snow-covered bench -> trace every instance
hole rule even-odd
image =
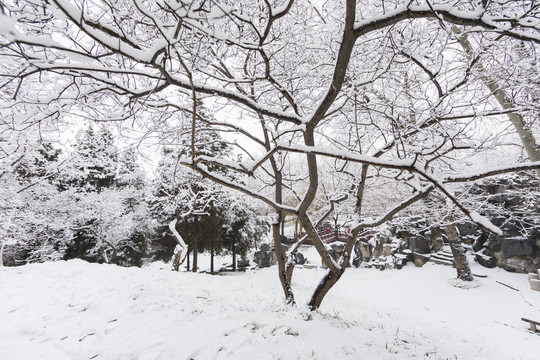
[[[534,332],[539,332],[537,328],[537,325],[540,326],[540,322],[533,320],[532,320],[525,318],[522,317],[521,320],[530,323],[530,330]]]

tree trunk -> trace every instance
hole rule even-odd
[[[349,236],[342,255],[339,261],[339,267],[335,270],[329,269],[323,278],[319,283],[314,292],[308,304],[309,308],[313,311],[319,308],[325,296],[328,292],[337,282],[346,270],[350,260],[350,255],[353,248],[357,232],[350,234]]]
[[[176,211],[177,212],[176,216],[178,216],[169,223],[169,229],[173,235],[178,244],[180,248],[179,250],[175,249],[175,253],[173,263],[173,267],[177,272],[180,266],[183,262],[188,253],[188,247],[181,236],[176,229],[176,226],[178,222],[180,217],[178,208]],[[189,271],[189,264],[188,269]]]
[[[3,261],[3,257],[5,245],[5,241],[2,241],[2,243],[0,247],[0,267],[3,267],[4,266]]]
[[[341,276],[343,272],[341,271],[335,272],[335,273],[330,270],[328,270],[325,276],[321,280],[315,290],[308,304],[309,308],[313,311],[318,309],[321,305],[322,301],[327,293],[337,282]]]
[[[175,253],[173,257],[173,271],[179,271],[180,265],[180,260],[182,256],[182,250],[179,251]]]
[[[286,304],[294,305],[295,301],[294,296],[289,278],[287,276],[286,263],[281,246],[281,242],[280,225],[283,220],[283,215],[280,211],[276,211],[276,218],[272,224],[273,244],[274,242],[275,252],[278,262],[278,274],[286,300]],[[275,178],[275,201],[278,205],[283,203],[283,179],[281,169],[278,165],[273,155],[269,158]],[[259,113],[259,118],[265,141],[265,148],[268,152],[272,149],[269,133],[263,116]]]
[[[236,271],[237,269],[236,249],[235,244],[234,243],[233,245],[232,243],[232,263],[233,271]]]
[[[280,227],[282,220],[282,216],[281,212],[278,212],[276,218],[277,218],[272,225],[275,253],[277,258],[278,264],[278,274],[286,299],[286,303],[289,304],[294,305],[295,303],[294,297],[289,279],[287,275],[286,264],[286,260],[285,255],[281,246],[281,238]]]
[[[198,241],[196,240],[194,241],[193,250],[193,263],[192,272],[197,272],[197,268],[198,266],[197,262],[198,258]]]
[[[212,244],[210,251],[211,258],[210,271],[213,275],[214,272],[214,251],[213,246]]]
[[[462,245],[456,228],[453,224],[445,225],[445,229],[449,240],[449,244],[453,255],[456,268],[457,272],[457,278],[466,281],[472,281],[473,277],[465,254],[465,250]]]
[[[189,256],[191,251],[191,247],[188,246],[187,250],[186,261],[186,271],[190,271],[190,256]]]

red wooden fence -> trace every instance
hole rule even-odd
[[[319,231],[318,234],[320,236],[323,243],[328,244],[332,243],[336,241],[342,242],[346,242],[348,238],[350,233],[347,231],[340,230],[336,232],[330,229],[330,231],[327,230]],[[357,235],[357,239],[361,237],[370,239],[373,235],[371,230],[366,230],[361,232]],[[307,244],[312,244],[312,240],[308,237],[304,243]]]

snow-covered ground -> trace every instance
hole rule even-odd
[[[284,305],[275,267],[242,273],[214,276],[206,274],[176,273],[154,266],[141,269],[92,264],[77,260],[73,261],[29,265],[16,268],[0,268],[0,360],[71,359],[123,360],[128,359],[382,359],[540,359],[540,336],[528,331],[528,325],[519,319],[523,316],[540,320],[540,292],[530,291],[526,275],[508,273],[499,269],[472,268],[474,273],[486,274],[488,278],[478,278],[478,287],[463,289],[451,285],[456,270],[444,266],[427,264],[422,269],[409,265],[402,270],[349,269],[324,301],[320,311],[312,314],[302,305],[292,308]],[[299,269],[295,270],[293,283],[299,304],[305,303],[314,287],[325,272],[321,269]],[[519,290],[513,290],[496,282],[502,282]]]

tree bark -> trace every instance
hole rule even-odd
[[[236,271],[237,269],[236,251],[236,247],[234,243],[232,245],[232,261],[233,271]]]
[[[466,281],[472,281],[473,277],[465,253],[465,251],[459,238],[459,235],[456,228],[453,223],[445,226],[445,229],[449,240],[449,244],[453,255],[456,268],[457,272],[457,278]]]
[[[0,267],[3,267],[4,265],[3,261],[3,257],[5,245],[5,241],[2,241],[2,243],[0,247]]]
[[[339,267],[335,270],[329,269],[323,278],[319,283],[316,288],[308,304],[309,308],[313,311],[319,308],[325,296],[328,292],[337,282],[341,277],[347,268],[347,264],[349,263],[351,251],[352,251],[357,233],[355,232],[349,236],[343,253],[338,263]]]
[[[277,258],[278,264],[278,273],[286,299],[286,303],[293,305],[295,304],[294,296],[288,276],[287,277],[286,260],[285,255],[281,246],[281,235],[280,231],[282,219],[282,213],[278,211],[276,215],[276,219],[272,225],[275,253]]]
[[[212,273],[214,273],[214,251],[213,246],[212,244],[210,251],[211,258],[210,271]]]
[[[192,272],[197,272],[198,264],[197,265],[198,259],[198,241],[196,240],[194,240],[193,251],[193,263]]]

